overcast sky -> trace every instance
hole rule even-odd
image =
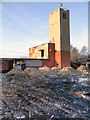
[[[29,48],[34,46],[49,42],[49,13],[53,12],[54,10],[58,9],[59,5],[59,3],[51,2],[47,2],[43,3],[39,2],[16,2],[4,2],[6,3],[2,3],[2,29],[3,27],[2,34],[2,47],[0,47],[0,51],[3,51],[0,53],[0,57],[21,57],[28,56],[29,54]],[[66,8],[66,5],[69,10],[70,10],[70,40],[71,44],[76,47],[80,50],[84,45],[87,46],[88,46],[88,3],[86,2],[71,2],[65,3],[64,1],[63,6],[63,8]]]

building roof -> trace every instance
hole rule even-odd
[[[47,44],[56,44],[54,43],[45,43],[43,44],[32,47],[31,47],[28,49],[40,46]]]

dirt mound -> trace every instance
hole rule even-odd
[[[21,74],[25,73],[20,69],[18,68],[14,68],[6,74],[10,75],[8,74],[13,74],[17,73]]]
[[[77,68],[77,70],[83,72],[84,74],[88,74],[88,70],[87,70],[86,66],[82,65],[81,66]]]
[[[60,68],[58,67],[52,67],[51,70],[60,70]]]
[[[65,68],[61,69],[61,71],[69,71],[74,72],[75,70],[71,67],[63,67]]]
[[[81,73],[77,71],[71,67],[65,67],[58,72],[62,73],[63,75],[67,75],[65,74],[70,75],[74,75],[79,74]]]
[[[27,68],[23,71],[29,76],[31,76],[32,80],[33,78],[36,79],[34,78],[38,79],[42,79],[44,77],[43,74],[41,74],[39,70],[35,68]]]
[[[81,66],[76,69],[80,71],[86,70],[86,67],[83,65],[81,65]]]
[[[45,66],[40,68],[39,69],[40,73],[44,76],[48,76],[51,71],[51,69],[49,67]]]
[[[86,70],[81,71],[85,74],[88,74],[88,71]]]
[[[12,70],[5,74],[5,76],[9,79],[7,80],[15,79],[19,79],[27,77],[26,76],[25,72],[21,70],[18,68],[13,68]]]
[[[57,78],[50,77],[46,77],[46,78],[39,81],[40,80],[36,80],[37,81],[33,82],[34,80],[30,81],[26,81],[26,77],[23,81],[19,80],[14,84],[8,84],[5,82],[2,91],[3,89],[3,96],[1,97],[2,101],[2,109],[3,113],[0,115],[3,115],[3,118],[15,119],[19,118],[24,117],[28,119],[29,114],[30,112],[31,118],[32,119],[39,119],[49,118],[53,116],[54,114],[55,118],[72,118],[72,116],[76,115],[76,117],[89,117],[89,113],[86,111],[89,111],[89,102],[85,102],[87,101],[82,99],[84,98],[79,94],[84,90],[85,92],[85,87],[81,86],[81,84],[77,83],[76,78],[77,77],[73,78],[72,76],[68,75],[61,75],[61,77]],[[27,69],[24,71],[29,71],[29,73],[35,75],[35,72],[39,73],[40,71],[37,69],[33,69],[29,68],[31,69]],[[79,109],[78,110],[78,111],[75,110]],[[13,110],[13,115],[12,113]],[[87,105],[87,109],[86,107]],[[66,71],[65,72],[66,74]]]
[[[27,68],[23,71],[28,74],[30,73],[34,73],[38,71],[38,69],[34,68]]]
[[[40,67],[39,70],[50,70],[50,68],[46,66],[42,67]]]

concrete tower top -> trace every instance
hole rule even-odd
[[[55,49],[58,50],[62,50],[69,51],[70,47],[70,34],[69,30],[70,32],[69,28],[70,30],[69,25],[69,10],[65,10],[61,8],[59,8],[53,12],[49,14],[49,39],[50,43],[55,43]]]

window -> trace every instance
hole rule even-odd
[[[63,13],[63,19],[67,19],[67,14],[65,13]]]
[[[44,50],[41,50],[41,57],[44,57]]]

